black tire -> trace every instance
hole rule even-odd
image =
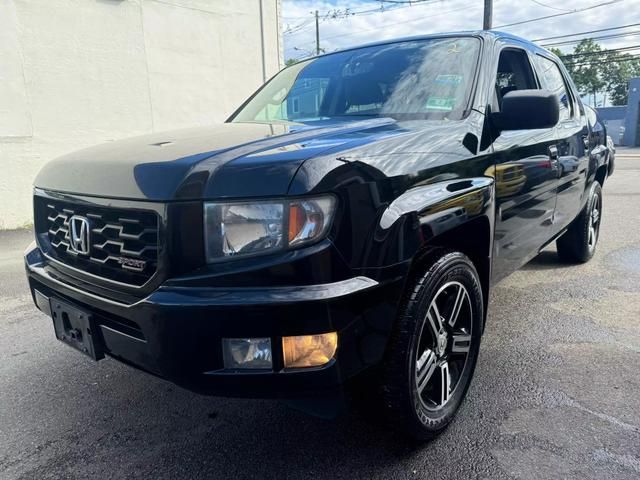
[[[599,182],[594,181],[590,190],[588,200],[584,208],[580,214],[573,222],[568,229],[556,242],[558,255],[561,260],[573,263],[584,263],[590,260],[595,253],[599,234],[602,215],[602,190]]]
[[[392,426],[419,440],[429,440],[441,433],[450,423],[464,398],[471,381],[477,360],[482,332],[483,314],[483,299],[481,286],[477,272],[471,260],[460,252],[437,250],[428,257],[423,271],[408,288],[406,299],[400,309],[398,318],[392,334],[382,374],[382,393],[387,419]],[[463,289],[466,293],[466,299],[460,300],[457,316],[453,314]],[[445,402],[445,379],[448,393]],[[444,361],[447,365],[445,373]]]

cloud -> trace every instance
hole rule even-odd
[[[315,26],[312,12],[318,10],[322,16],[320,24],[320,47],[327,52],[382,40],[451,31],[482,29],[483,4],[482,0],[434,0],[409,6],[403,5],[395,7],[386,3],[387,11],[335,18],[325,14],[332,11],[361,11],[379,8],[381,2],[372,0],[329,1],[325,0],[283,0],[283,24],[291,33],[284,33],[285,58],[299,58],[312,55],[315,51]],[[534,39],[611,27],[640,22],[640,8],[634,8],[639,0],[621,0],[616,3],[586,11],[511,27],[501,29],[529,39]],[[561,3],[554,0],[540,0],[551,7],[544,7],[531,0],[494,0],[494,27],[539,17],[561,13],[603,3],[608,0],[565,0]],[[613,48],[640,44],[640,35],[628,38],[613,39],[600,42],[608,48]],[[567,51],[573,49],[571,45],[562,48]]]

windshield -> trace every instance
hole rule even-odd
[[[305,123],[340,117],[355,117],[380,116],[402,119],[460,119],[464,114],[471,88],[481,41],[475,38],[438,38],[415,41],[408,41],[362,48],[329,55],[301,62],[283,70],[266,85],[232,118],[232,122],[271,122],[276,121]]]

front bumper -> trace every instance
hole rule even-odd
[[[400,296],[402,281],[401,274],[382,281],[360,276],[336,282],[315,285],[263,287],[185,287],[163,284],[145,298],[131,304],[126,304],[88,292],[65,278],[64,274],[48,263],[34,243],[25,254],[25,264],[34,301],[43,311],[43,298],[59,298],[91,313],[99,327],[97,339],[107,355],[194,391],[207,394],[259,398],[307,398],[338,393],[349,380],[368,367],[379,363],[382,359]],[[338,346],[335,358],[322,367],[292,370],[284,369],[280,347],[282,336],[317,334],[338,331]],[[273,371],[231,371],[223,369],[222,338],[270,337],[273,348]]]

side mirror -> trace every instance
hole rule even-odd
[[[521,130],[551,128],[557,124],[559,119],[559,101],[556,95],[549,91],[545,90],[515,90],[508,93],[503,97],[501,111],[492,114],[492,121],[499,131],[511,130]]]

